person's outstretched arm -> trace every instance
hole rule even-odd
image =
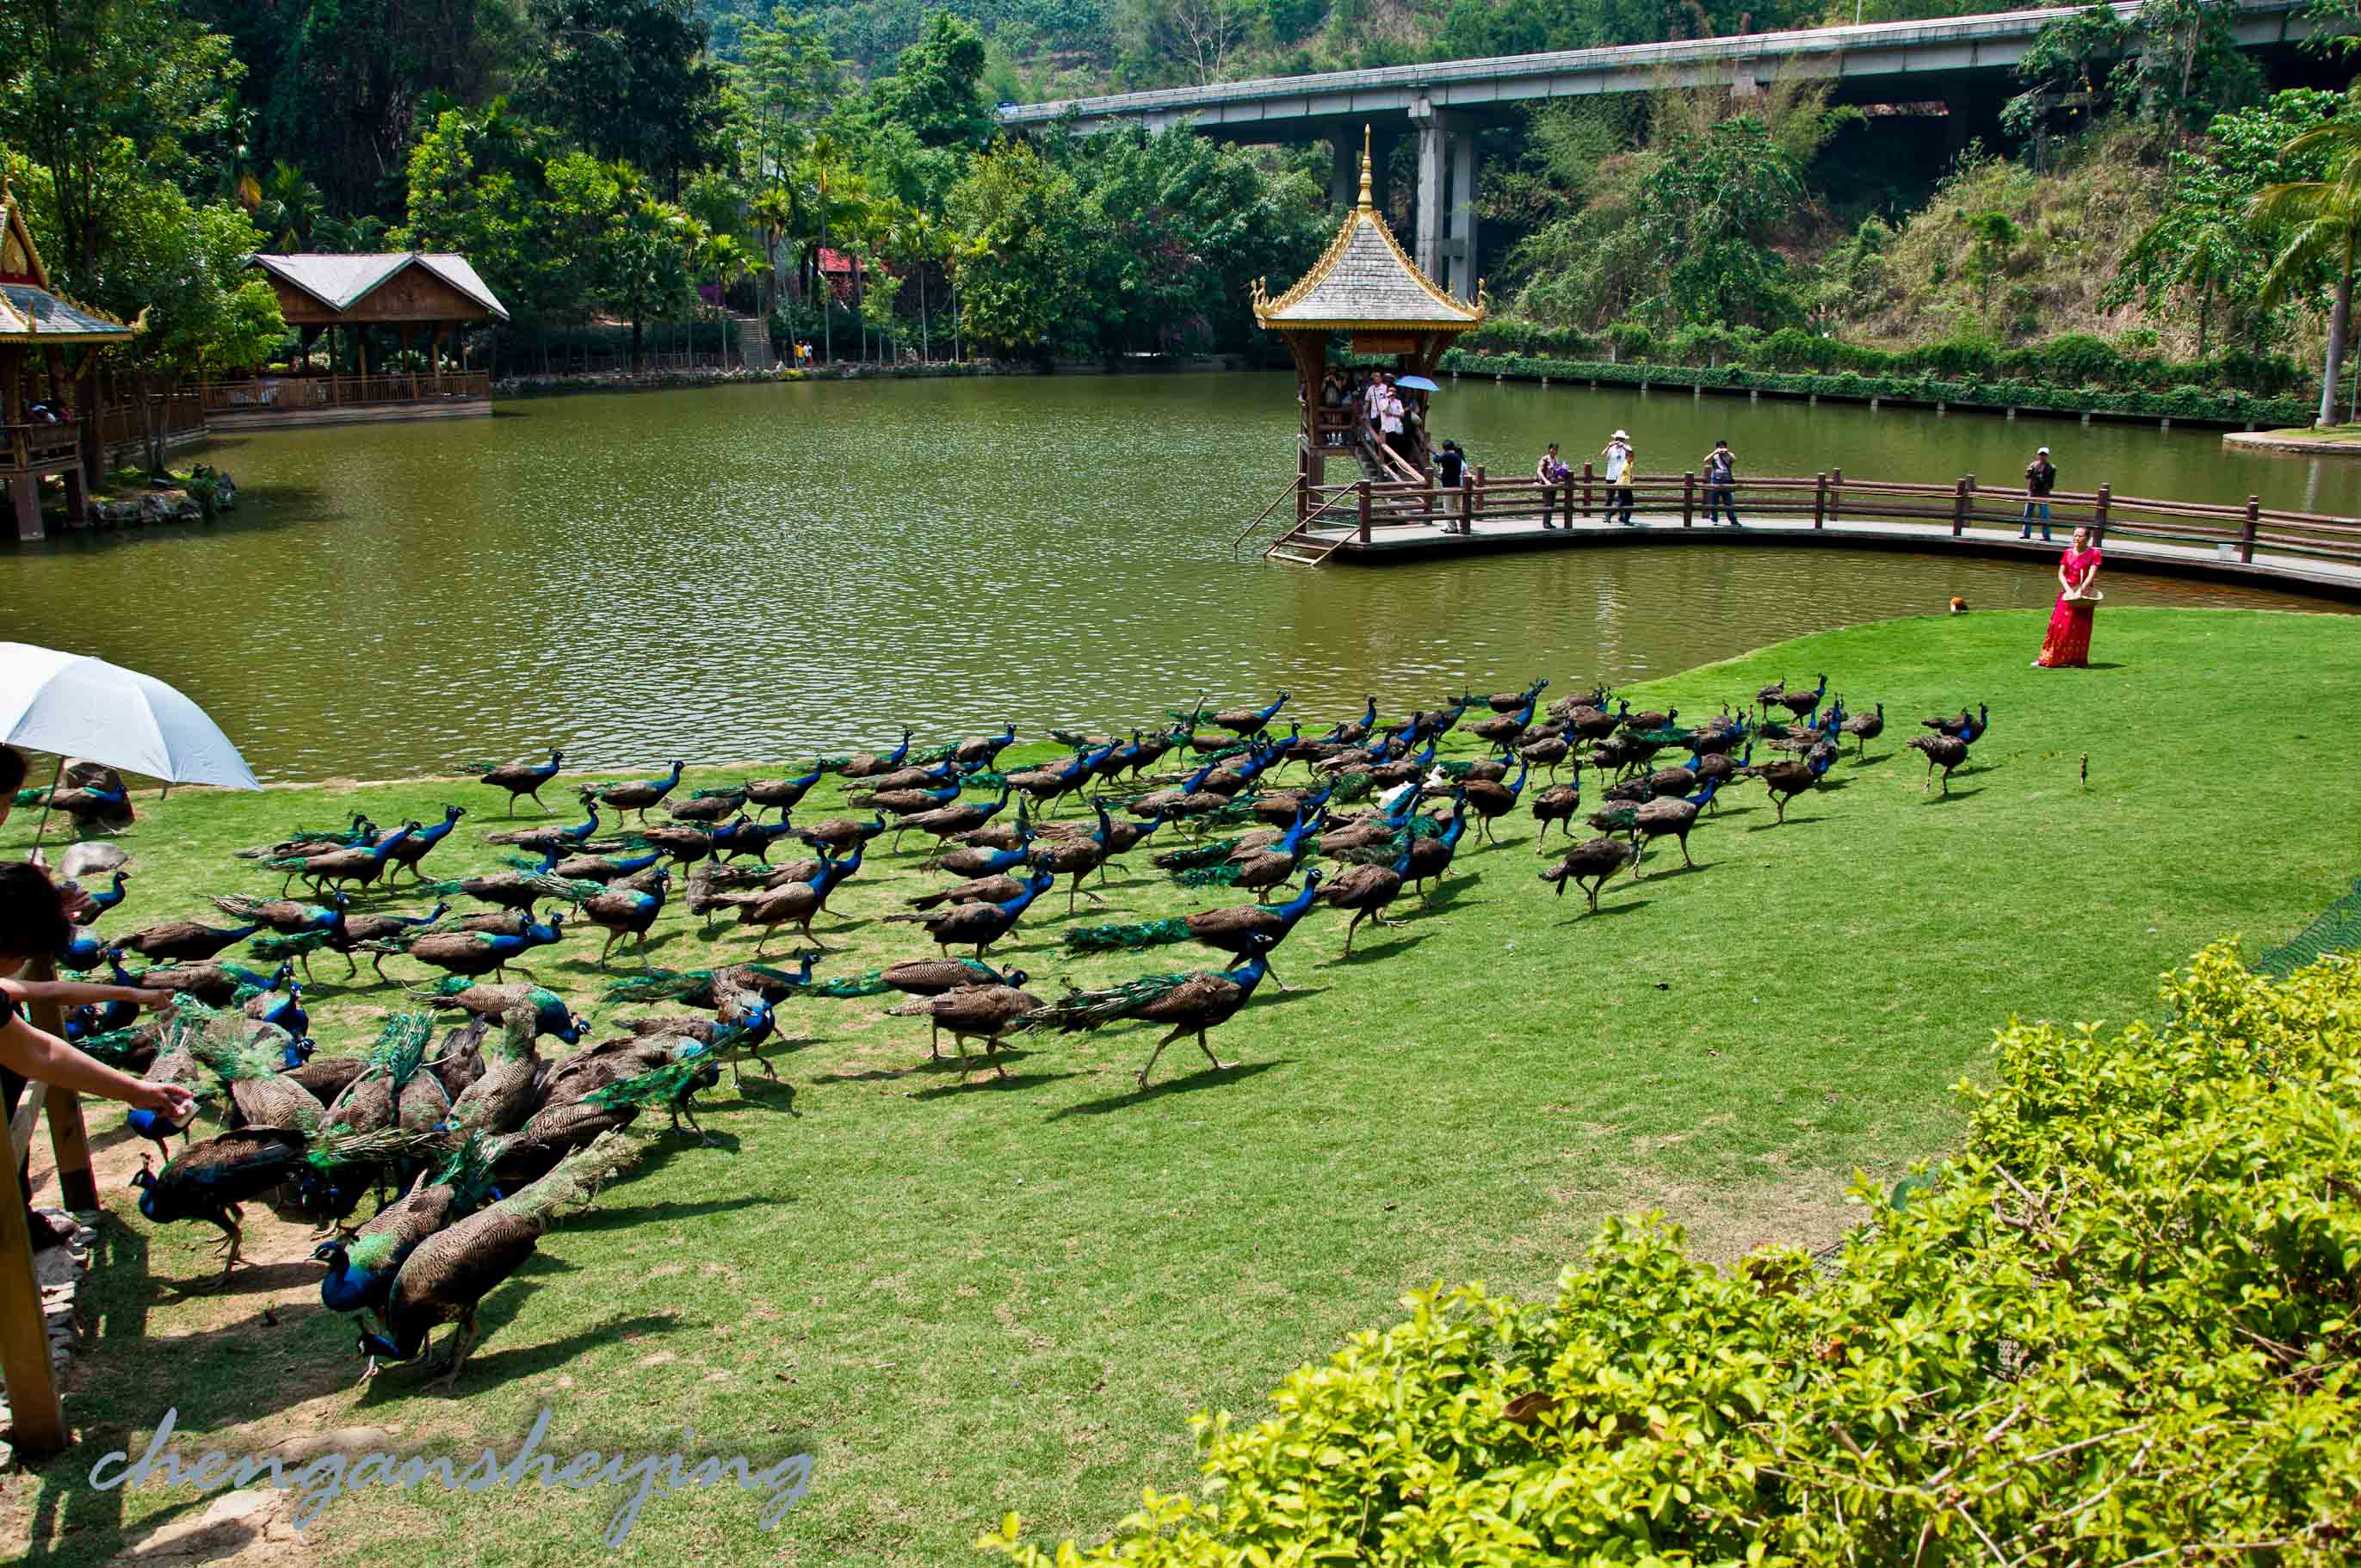
[[[0,981],[0,992],[20,1003],[48,1001],[63,1007],[127,1002],[150,1010],[170,1003],[172,994],[169,991],[64,981],[36,981],[7,980]]]
[[[193,1096],[181,1086],[143,1080],[108,1066],[12,1014],[0,1027],[0,1063],[25,1078],[162,1113],[177,1120],[183,1120],[193,1107]]]

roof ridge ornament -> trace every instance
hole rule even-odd
[[[1358,195],[1358,210],[1364,212],[1374,211],[1371,148],[1371,131],[1369,124],[1364,123],[1364,145],[1361,159]]]

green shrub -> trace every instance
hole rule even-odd
[[[1015,1515],[978,1543],[1019,1563],[1189,1568],[1252,1564],[1864,1563],[2349,1563],[2361,1528],[2361,1424],[2355,1420],[2361,1264],[2361,965],[2328,959],[2276,985],[2249,974],[2224,943],[2161,985],[2167,1022],[2117,1029],[2013,1023],[1999,1033],[1996,1086],[1958,1090],[1972,1108],[1967,1149],[1940,1172],[1916,1172],[1888,1198],[1856,1181],[1866,1221],[1826,1278],[1800,1251],[1763,1251],[1721,1272],[1687,1257],[1679,1231],[1653,1218],[1610,1223],[1549,1304],[1493,1296],[1478,1285],[1410,1296],[1408,1321],[1356,1335],[1326,1364],[1292,1374],[1260,1423],[1198,1417],[1209,1481],[1198,1497],[1154,1495],[1109,1544],[1048,1554],[1023,1542]]]

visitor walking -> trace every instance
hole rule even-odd
[[[1371,376],[1365,391],[1365,419],[1373,439],[1381,436],[1385,406],[1391,394],[1386,371],[1378,370]]]
[[[1405,405],[1399,392],[1388,385],[1380,406],[1378,424],[1381,441],[1386,447],[1399,455],[1402,451],[1405,427],[1404,416]]]
[[[1543,511],[1542,521],[1544,532],[1552,529],[1553,504],[1562,501],[1565,528],[1570,532],[1573,519],[1570,495],[1565,489],[1570,473],[1568,467],[1560,458],[1558,444],[1552,442],[1536,464],[1535,478],[1542,487]]]
[[[1456,491],[1466,482],[1466,454],[1455,439],[1445,439],[1437,450],[1435,463],[1437,483],[1442,489]],[[1465,516],[1455,507],[1441,520],[1442,530],[1447,533],[1467,532],[1473,530],[1462,526],[1461,517]]]
[[[1626,431],[1620,429],[1614,432],[1602,454],[1605,466],[1604,475],[1609,488],[1603,515],[1614,514],[1620,509],[1620,522],[1626,527],[1634,525],[1633,512],[1634,496],[1631,483],[1634,461],[1634,449]]]
[[[2103,551],[2091,545],[2089,529],[2078,526],[2073,532],[2071,545],[2061,558],[2058,573],[2061,592],[2054,606],[2043,646],[2033,666],[2053,668],[2086,668],[2096,605],[2104,597],[2094,587],[2103,560]]]
[[[2051,459],[2050,449],[2045,446],[2037,450],[2036,459],[2025,469],[2026,499],[2023,514],[2024,525],[2020,539],[2029,542],[2037,510],[2043,543],[2051,543],[2049,497],[2055,486],[2058,472]]]
[[[1703,460],[1708,513],[1707,521],[1709,526],[1726,510],[1730,525],[1734,529],[1741,527],[1734,504],[1734,456],[1726,439],[1719,440]]]

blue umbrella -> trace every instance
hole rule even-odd
[[[1401,389],[1430,392],[1435,392],[1441,389],[1437,383],[1424,377],[1413,376],[1405,376],[1395,378],[1394,385]]]

